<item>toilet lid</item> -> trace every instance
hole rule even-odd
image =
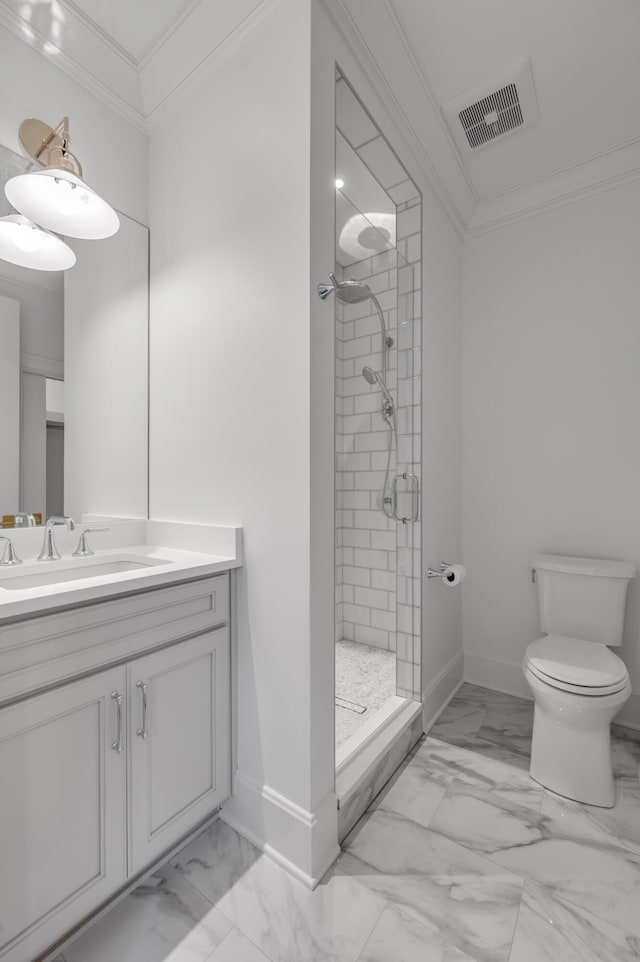
[[[604,689],[626,682],[627,670],[624,662],[604,645],[578,639],[555,635],[550,635],[531,643],[527,648],[526,663],[541,679],[548,678],[551,684],[557,682],[585,689]]]

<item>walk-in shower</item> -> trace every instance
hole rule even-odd
[[[413,712],[421,696],[419,468],[420,464],[421,328],[420,319],[421,195],[366,111],[340,73],[336,89],[336,176],[343,185],[336,189],[336,229],[335,262],[327,280],[316,286],[321,300],[333,302],[333,311],[326,316],[335,324],[335,519],[336,789],[340,798],[362,748],[379,737],[384,740],[405,711]]]

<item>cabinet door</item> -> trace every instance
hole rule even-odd
[[[130,791],[130,851],[129,874],[133,875],[184,835],[230,794],[230,680],[228,627],[221,628],[141,658],[127,666],[130,713],[129,739]]]
[[[126,676],[123,668],[106,671],[0,710],[0,849],[2,864],[0,875],[0,959],[4,962],[24,962],[34,958],[126,881],[124,700]],[[120,711],[121,753],[117,749],[118,711]]]

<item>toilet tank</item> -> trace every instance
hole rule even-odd
[[[613,646],[621,646],[622,640],[626,595],[629,582],[636,574],[635,564],[629,562],[589,559],[540,553],[531,559],[537,585],[541,628],[545,633],[561,635]]]

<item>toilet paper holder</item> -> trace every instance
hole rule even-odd
[[[447,572],[452,566],[451,564],[446,562],[442,562],[438,571],[431,567],[427,568],[427,578],[430,579],[438,577],[443,578]]]

